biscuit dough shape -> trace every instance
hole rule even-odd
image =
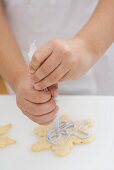
[[[88,143],[91,143],[95,138],[95,136],[93,135],[89,135],[89,137],[84,139],[81,139],[75,136],[70,136],[66,141],[66,137],[64,136],[59,140],[58,144],[53,144],[49,143],[49,141],[47,139],[47,133],[50,128],[52,128],[52,125],[42,126],[42,125],[38,127],[34,130],[34,132],[39,138],[39,140],[35,143],[33,144],[31,149],[32,149],[33,152],[39,152],[45,150],[51,150],[58,156],[63,156],[61,157],[65,156],[70,153],[71,147],[72,149],[74,145],[79,144],[86,143],[84,144]],[[85,119],[86,120],[82,120],[76,121],[78,127],[82,126],[81,127],[81,132],[76,133],[80,136],[84,136],[83,131],[86,132],[87,132],[87,131],[93,124],[92,120],[89,120],[89,121]],[[60,119],[60,122],[69,121],[71,121],[71,118],[67,115],[62,115]],[[84,121],[88,121],[89,122],[85,124],[87,125],[84,125]]]
[[[5,125],[1,127],[0,128],[0,148],[4,148],[8,146],[9,145],[17,143],[16,142],[16,141],[6,136],[6,135],[11,128],[13,126],[10,124],[6,124],[8,125]]]

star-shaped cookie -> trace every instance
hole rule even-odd
[[[57,141],[57,143],[50,142],[48,138],[48,134],[50,130],[53,130],[53,128],[51,124],[46,126],[43,126],[41,125],[35,129],[34,133],[37,135],[38,135],[39,139],[36,143],[32,145],[32,151],[35,152],[39,152],[39,151],[51,149],[56,155],[60,156],[64,156],[68,154],[73,146],[77,144],[85,143],[89,143],[93,141],[95,137],[94,135],[89,135],[89,133],[87,131],[93,124],[92,120],[86,119],[85,120],[81,120],[77,121],[74,122],[75,126],[76,127],[70,127],[70,126],[65,129],[62,129],[61,132],[61,136]],[[63,115],[62,117],[61,115],[60,122],[61,126],[65,126],[67,122],[68,125],[73,122],[69,116],[67,115]],[[64,132],[69,134],[71,135],[63,135],[63,131]],[[55,134],[52,136],[54,136]]]

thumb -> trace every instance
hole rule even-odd
[[[48,88],[51,93],[52,96],[55,97],[58,95],[58,84],[55,84],[49,87]]]

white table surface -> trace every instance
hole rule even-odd
[[[9,131],[9,136],[17,140],[17,144],[11,146],[4,149],[0,149],[0,170],[75,170],[114,170],[114,97],[110,97],[72,96],[60,96],[59,99],[60,113],[66,113],[71,115],[74,119],[91,118],[96,122],[92,130],[96,135],[96,140],[92,144],[82,145],[78,145],[74,147],[69,155],[63,158],[57,157],[53,153],[49,151],[45,151],[38,153],[32,153],[30,148],[33,143],[37,141],[37,136],[33,135],[33,130],[37,125],[31,121],[23,115],[19,109],[17,108],[15,100],[15,96],[0,96],[0,126],[9,123],[13,123],[13,128]]]

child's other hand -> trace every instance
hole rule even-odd
[[[69,80],[73,80],[78,79],[88,71],[92,66],[95,63],[96,59],[94,52],[93,52],[88,44],[83,40],[79,38],[75,38],[67,41],[57,40],[51,41],[46,44],[36,51],[33,56],[29,66],[30,73],[32,73],[36,76],[38,81],[35,85],[35,89],[40,90],[57,83],[59,81]]]
[[[35,122],[39,124],[46,124],[50,122],[55,118],[58,108],[54,99],[54,98],[51,93],[55,91],[57,87],[55,86],[52,87],[50,93],[50,89],[48,92],[40,91],[38,91],[34,89],[33,85],[35,82],[35,80],[31,79],[31,75],[26,72],[19,78],[18,79],[15,86],[17,88],[15,88],[17,104],[18,106],[25,115],[29,118]]]

